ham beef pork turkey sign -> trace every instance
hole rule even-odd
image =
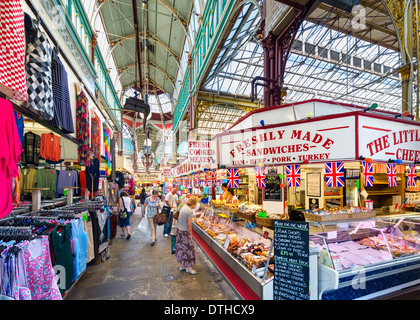
[[[353,160],[355,155],[355,117],[344,117],[339,119],[332,119],[294,122],[290,124],[250,129],[218,136],[219,164],[228,167],[244,167],[255,166],[259,164],[266,165],[288,164],[293,163],[328,162],[338,160]]]

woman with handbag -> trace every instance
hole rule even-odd
[[[156,241],[156,234],[157,224],[154,220],[155,216],[157,215],[160,208],[160,200],[157,195],[159,193],[155,190],[153,190],[151,196],[147,198],[146,199],[143,208],[142,213],[142,217],[146,217],[148,221],[150,226],[150,231],[151,243],[152,247],[155,243]]]
[[[192,225],[193,211],[197,205],[198,199],[195,197],[190,197],[185,204],[180,210],[177,223],[177,232],[175,248],[175,257],[180,267],[181,271],[185,270],[187,272],[191,274],[198,274],[192,267],[196,264],[195,257],[195,251],[192,239]]]
[[[121,227],[122,231],[122,232],[121,236],[125,236],[126,231],[127,232],[127,236],[126,238],[128,241],[131,237],[130,228],[130,218],[132,211],[132,203],[131,199],[125,191],[121,191],[117,209],[118,210],[118,214],[119,226]]]

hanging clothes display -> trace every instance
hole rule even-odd
[[[48,160],[55,161],[55,162],[60,161],[61,156],[60,137],[52,133],[43,133],[41,136],[40,152],[40,156],[44,159]]]
[[[20,0],[10,0],[8,1],[0,1],[0,30],[3,30],[0,33],[0,92],[2,92],[18,101],[28,101],[25,66],[25,36],[24,13],[22,9]]]
[[[25,262],[28,286],[31,292],[31,296],[32,300],[62,300],[62,298],[57,283],[57,278],[51,264],[49,249],[48,236],[45,235],[40,238],[22,242],[20,246],[24,253]]]
[[[87,212],[83,212],[76,215],[74,216],[77,217],[82,218],[84,232],[86,233],[87,241],[87,254],[86,263],[87,263],[91,262],[94,258],[94,247],[93,232],[92,228],[93,228],[91,219],[88,213]]]
[[[79,182],[80,188],[79,187],[80,192],[80,195],[83,196],[85,195],[86,187],[86,177],[85,170],[79,172]]]
[[[57,188],[57,192],[60,196],[64,194],[64,188],[69,187],[78,187],[79,185],[79,175],[77,171],[75,170],[62,170],[59,172],[58,179]]]
[[[91,147],[93,154],[94,158],[100,159],[101,157],[101,138],[102,134],[101,127],[101,122],[99,118],[95,113],[94,116],[91,121],[92,122],[91,133]]]
[[[39,22],[32,19],[29,15],[25,14],[25,27],[27,43],[27,56],[26,69],[28,93],[28,108],[37,112],[46,120],[51,121],[54,117],[54,106],[52,86],[52,66],[51,64],[53,48],[49,42],[45,34],[42,33],[39,28]]]
[[[81,218],[71,220],[72,229],[71,227],[71,235],[74,258],[74,268],[73,281],[76,281],[79,276],[86,268],[88,252],[88,241],[87,234],[83,227],[83,222]]]
[[[2,99],[0,97],[0,107],[2,111],[2,115],[0,118],[0,192],[0,218],[2,218],[10,213],[13,209],[12,192],[12,178],[18,176],[19,173],[18,168],[18,163],[21,159],[22,148],[14,116],[12,105],[8,100]]]
[[[71,141],[70,141],[65,138],[61,137],[60,139],[60,143],[61,153],[60,158],[63,160],[77,160],[78,158],[78,154],[77,145]]]
[[[103,124],[104,150],[105,148],[105,174],[108,178],[111,174],[111,149],[110,145],[111,141],[111,131],[109,127],[105,121]]]
[[[89,120],[88,99],[82,89],[76,97],[76,120],[77,118],[76,127],[76,138],[79,144],[78,147],[78,157],[80,165],[86,166],[89,160],[89,156],[90,138],[89,140],[90,133]]]
[[[28,216],[26,214],[6,219],[0,219],[0,295],[9,297],[16,300],[57,300],[62,298],[86,269],[88,263],[104,254],[109,258],[109,214],[107,210],[106,200],[100,200],[80,202],[72,205],[54,209],[37,211]],[[10,240],[18,242],[14,244]],[[3,241],[8,242],[5,246]]]
[[[39,164],[41,143],[41,138],[40,136],[36,134],[31,132],[26,132],[23,138],[22,149],[23,147],[23,152],[21,156],[21,163],[25,165],[37,165]]]
[[[119,185],[116,183],[111,181],[108,185],[108,195],[109,203],[112,204],[118,204],[119,194]]]
[[[22,144],[23,144],[24,126],[24,120],[23,116],[15,111],[14,112],[16,124],[18,131],[21,143]]]
[[[52,88],[53,92],[54,112],[54,119],[52,120],[52,124],[57,127],[61,129],[64,133],[74,133],[73,116],[72,116],[70,100],[68,81],[67,73],[62,62],[61,61],[56,50],[53,51],[52,64]]]
[[[35,177],[37,170],[33,168],[20,168],[19,171],[21,187],[21,195],[23,196],[27,196],[31,197],[31,191],[27,190],[33,188],[33,184],[35,179]]]
[[[55,169],[49,168],[44,168],[42,169],[38,169],[36,172],[33,187],[36,188],[49,188],[49,190],[42,190],[40,195],[44,198],[55,198],[56,196],[57,180],[57,173]]]
[[[52,244],[54,256],[54,265],[64,267],[65,271],[65,277],[60,277],[59,287],[61,294],[65,293],[71,286],[73,281],[74,267],[74,255],[72,250],[71,239],[71,224],[66,224],[65,226],[61,226],[53,230],[51,233]]]
[[[90,159],[85,171],[86,182],[86,186],[90,193],[92,193],[97,192],[99,187],[100,167],[100,163],[98,159],[96,158],[90,158]]]

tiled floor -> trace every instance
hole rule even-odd
[[[97,265],[89,265],[85,272],[65,296],[65,300],[197,300],[236,300],[240,298],[209,260],[196,244],[197,275],[193,275],[179,271],[178,264],[171,252],[171,238],[163,237],[163,226],[159,226],[157,232],[157,243],[152,247],[147,237],[136,229],[141,219],[138,215],[131,216],[132,234],[130,241],[120,236],[120,228],[110,247],[110,259]]]

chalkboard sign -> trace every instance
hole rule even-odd
[[[274,229],[274,292],[273,296],[274,300],[309,300],[309,223],[305,222],[279,220],[275,220]]]
[[[263,193],[264,197],[264,201],[282,201],[282,195],[283,191],[280,186],[282,182],[282,180],[277,173],[276,174],[270,175],[266,175],[265,178],[266,186]]]

